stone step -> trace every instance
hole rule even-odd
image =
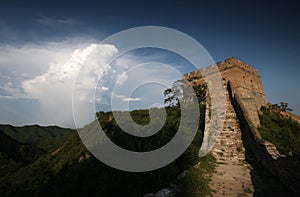
[[[217,136],[216,142],[211,152],[215,157],[217,162],[231,164],[239,165],[243,164],[243,163],[245,159],[245,149],[243,145],[241,130],[239,124],[237,117],[237,115],[230,101],[228,93],[226,95],[226,110],[225,119],[222,131],[220,132],[219,136]]]

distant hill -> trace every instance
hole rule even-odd
[[[37,157],[36,153],[39,151],[42,152],[41,150],[37,150],[39,149],[35,146],[30,144],[25,144],[17,141],[12,138],[6,134],[1,130],[0,131],[0,152],[5,155],[9,158],[15,160],[15,161],[26,162],[30,162],[36,159]]]
[[[63,142],[59,148],[52,152],[47,152],[33,144],[25,144],[15,140],[1,131],[0,132],[0,196],[34,196],[38,195],[47,196],[53,196],[50,191],[47,187],[56,186],[59,188],[56,192],[60,193],[60,197],[64,195],[60,192],[64,191],[65,184],[59,180],[66,176],[65,169],[73,169],[68,176],[72,176],[72,178],[68,177],[67,181],[72,181],[72,179],[80,175],[81,173],[76,171],[81,156],[89,154],[87,150],[86,150],[76,132],[72,132],[68,138]],[[69,190],[69,192],[74,185],[71,183]],[[45,132],[40,130],[40,133]]]
[[[66,139],[70,137],[73,132],[74,134],[74,130],[65,128],[63,128],[56,126],[45,126],[33,125],[27,126],[15,127],[11,125],[0,125],[0,130],[1,130],[6,134],[12,138],[20,142],[28,144],[34,144],[39,146],[46,150],[48,152],[50,152],[59,147]]]
[[[0,177],[9,177],[10,174],[12,174],[18,170],[30,164],[35,162],[41,155],[45,154],[45,151],[35,145],[31,144],[25,144],[17,141],[12,138],[4,133],[4,132],[0,130]]]

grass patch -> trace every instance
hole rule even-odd
[[[209,187],[210,178],[215,169],[215,158],[211,155],[206,155],[206,156],[200,159],[200,165],[196,168],[191,168],[186,174],[180,181],[176,195],[176,196],[181,197],[181,196],[190,197],[197,197],[212,196],[212,195],[214,191],[211,189]]]

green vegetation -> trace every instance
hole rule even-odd
[[[10,173],[0,177],[0,193],[4,196],[22,195],[55,196],[71,195],[110,196],[141,196],[150,192],[155,192],[162,188],[171,184],[177,184],[177,176],[183,171],[190,168],[198,162],[198,153],[202,139],[202,128],[197,134],[194,140],[185,153],[172,163],[160,169],[149,172],[137,173],[124,172],[112,168],[102,163],[89,154],[76,133],[73,133],[54,154],[46,153],[41,156],[36,160],[32,161],[28,164],[22,166],[12,162],[10,164],[13,169]],[[99,121],[104,130],[111,139],[118,145],[130,150],[141,151],[152,150],[161,146],[168,142],[174,135],[177,131],[180,117],[180,108],[168,107],[166,109],[168,114],[166,123],[159,133],[147,138],[140,138],[132,136],[128,134],[118,127],[113,118],[110,122],[111,112],[104,113]],[[148,115],[148,110],[139,110],[132,113],[134,120],[141,121]],[[1,166],[5,166],[4,160],[1,156]],[[200,126],[204,126],[202,117]]]
[[[281,154],[289,154],[291,153],[296,154],[300,154],[300,124],[290,118],[284,117],[280,112],[283,110],[277,109],[274,105],[270,107],[262,107],[260,115],[261,126],[259,130],[263,138],[273,143]],[[286,109],[288,105],[283,105],[284,109]]]
[[[50,152],[59,147],[66,139],[70,137],[73,132],[74,134],[74,130],[62,128],[57,126],[49,126],[45,127],[37,125],[26,126],[20,127],[16,127],[9,125],[0,125],[0,130],[1,130],[6,134],[10,136],[16,140],[23,143],[32,144],[38,145],[47,151]]]
[[[48,187],[56,186],[53,181],[64,172],[64,169],[78,164],[78,158],[82,155],[87,152],[76,133],[74,133],[64,144],[62,150],[56,154],[51,154],[47,153],[43,154],[36,160],[23,166],[19,166],[12,172],[0,178],[0,192],[2,196],[37,196],[35,195],[44,196],[52,196],[52,192],[48,191]],[[66,186],[66,184],[60,181],[56,183],[62,184],[57,188],[62,192],[66,191],[61,188]],[[73,174],[78,176],[78,173],[74,168]],[[48,194],[44,194],[47,190]],[[62,196],[63,192],[59,195]],[[67,181],[73,181],[71,179]]]
[[[99,161],[91,155],[82,143],[77,133],[70,130],[57,127],[43,127],[37,126],[23,127],[1,126],[4,135],[0,137],[0,149],[0,167],[1,171],[0,182],[0,192],[1,196],[77,196],[81,195],[88,196],[125,196],[136,197],[145,195],[147,193],[154,193],[162,188],[173,184],[178,185],[178,193],[187,196],[209,195],[210,191],[207,185],[210,178],[206,175],[212,170],[212,158],[209,156],[199,159],[198,154],[202,141],[204,126],[204,115],[199,118],[199,127],[193,142],[181,156],[171,163],[163,168],[152,171],[139,173],[134,173],[117,170],[106,165]],[[181,118],[180,105],[165,107],[167,115],[167,120],[161,130],[150,137],[141,138],[130,135],[122,130],[116,123],[111,112],[98,112],[96,115],[101,126],[108,137],[117,145],[129,150],[140,151],[147,151],[156,149],[166,144],[173,138],[177,131]],[[134,121],[142,125],[150,123],[149,110],[135,110],[130,113]],[[204,114],[205,106],[199,98],[200,108],[200,114]],[[186,176],[179,180],[177,176],[185,170],[189,170]],[[200,161],[200,165],[197,169],[193,167]],[[156,120],[154,116],[155,123],[162,120]],[[154,110],[164,110],[162,109],[151,109]]]
[[[0,130],[0,177],[2,177],[14,172],[18,169],[24,166],[37,160],[39,156],[40,156],[45,152],[41,149],[40,149],[33,145],[25,144],[18,142],[10,137]]]
[[[278,104],[272,104],[269,108],[273,110],[285,112],[288,111],[294,111],[288,107],[288,103],[284,102],[280,102],[278,106]]]
[[[118,145],[129,150],[141,152],[144,151],[150,151],[159,148],[170,141],[173,138],[177,131],[180,120],[180,108],[166,108],[167,114],[167,118],[166,122],[161,130],[155,134],[149,137],[140,138],[129,134],[122,130],[118,125],[114,119],[112,121],[108,121],[112,114],[111,112],[106,113],[100,120],[100,124],[103,129],[112,141]],[[148,110],[136,110],[131,113],[133,119],[139,124],[143,125],[148,124],[150,119]],[[123,122],[120,124],[126,124],[126,118],[120,120]],[[163,120],[158,119],[153,121],[157,122],[161,121]],[[119,112],[121,115],[122,117],[122,112]]]
[[[212,192],[209,187],[208,184],[210,180],[210,174],[214,171],[215,167],[215,160],[213,156],[211,155],[206,155],[206,156],[200,159],[199,167],[195,168],[191,168],[186,174],[179,182],[178,189],[176,196],[181,197],[181,196],[190,197],[198,197],[211,196]]]

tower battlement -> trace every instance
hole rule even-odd
[[[224,62],[218,62],[214,65],[210,65],[204,68],[200,68],[199,70],[188,73],[183,75],[183,78],[189,81],[193,87],[200,84],[206,83],[205,78],[206,76],[215,75],[221,75],[222,79],[226,84],[230,81],[231,88],[235,90],[238,95],[246,100],[252,100],[253,105],[255,105],[256,110],[267,103],[263,86],[259,72],[253,67],[249,65],[234,57],[226,59]],[[259,123],[259,120],[255,121]]]
[[[189,80],[194,84],[198,84],[201,80],[201,84],[204,80],[205,76],[212,75],[218,72],[221,74],[223,80],[227,82],[230,81],[233,87],[238,87],[247,89],[260,94],[265,95],[262,83],[261,78],[258,71],[253,67],[249,65],[234,57],[232,57],[227,59],[223,62],[218,62],[214,65],[210,65],[204,68],[200,68],[199,70],[188,73],[183,75],[183,78]]]
[[[189,73],[184,74],[183,78],[184,77],[186,79],[196,78],[200,78],[206,75],[213,74],[217,69],[215,68],[218,68],[218,71],[222,73],[222,72],[236,68],[244,71],[244,72],[256,77],[258,77],[260,78],[259,72],[253,67],[249,65],[234,57],[230,57],[232,58],[225,59],[224,62],[224,63],[220,61],[213,65],[206,66],[205,68],[201,68],[196,71],[193,71]]]

